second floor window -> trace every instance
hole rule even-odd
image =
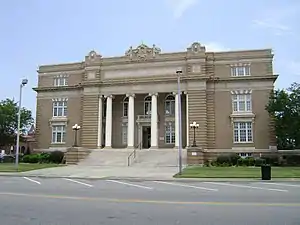
[[[57,101],[53,102],[53,117],[62,117],[67,116],[67,101]]]
[[[232,104],[233,112],[250,112],[252,111],[252,107],[251,94],[234,94],[232,97]]]
[[[165,115],[174,116],[175,114],[175,97],[173,95],[169,95],[166,97],[165,104]]]
[[[152,98],[149,96],[147,96],[144,100],[144,115],[151,115],[151,107],[152,101],[151,103]]]
[[[231,69],[231,76],[250,76],[250,65],[244,65],[240,66],[232,66]]]
[[[123,101],[123,117],[128,117],[128,111],[129,99],[127,96]]]
[[[54,86],[67,86],[67,77],[55,77],[54,80]]]

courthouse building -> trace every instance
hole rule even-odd
[[[277,76],[273,74],[273,55],[271,49],[216,52],[211,52],[199,43],[195,42],[184,51],[165,53],[159,48],[154,45],[149,47],[143,44],[135,48],[131,47],[122,56],[114,57],[104,57],[96,51],[92,51],[80,62],[45,65],[40,66],[38,70],[38,87],[34,88],[37,93],[36,138],[39,149],[53,148],[58,149],[72,146],[74,139],[73,124],[82,126],[78,133],[78,139],[79,145],[90,149],[105,148],[133,148],[140,145],[142,149],[172,148],[177,147],[179,142],[178,105],[180,100],[182,111],[182,147],[191,146],[194,137],[193,130],[189,125],[195,121],[200,127],[196,129],[195,138],[198,146],[209,151],[228,150],[243,152],[272,148],[276,143],[271,121],[265,107]],[[181,84],[181,98],[177,94],[177,70],[183,70],[180,78]]]

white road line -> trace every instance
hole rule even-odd
[[[184,187],[186,187],[191,188],[204,190],[209,191],[218,191],[218,189],[207,188],[203,187],[196,186],[183,184],[173,183],[166,182],[162,181],[154,181],[152,182],[158,183],[177,186]]]
[[[279,183],[272,183],[260,182],[260,184],[264,184],[278,186],[294,187],[300,187],[300,185],[291,184]]]
[[[218,185],[228,186],[235,187],[246,188],[253,189],[264,190],[273,191],[284,192],[288,192],[288,190],[278,189],[269,188],[265,188],[253,186],[242,185],[234,184],[225,183],[209,182],[205,182],[203,183]]]
[[[76,183],[90,187],[93,187],[93,185],[92,185],[78,181],[72,179],[64,178],[65,180]]]
[[[146,189],[154,189],[152,187],[142,186],[144,185],[139,185],[128,183],[123,182],[115,180],[107,180],[105,181],[121,184],[130,186]]]
[[[31,179],[27,177],[22,177],[27,180],[38,184],[40,185],[42,184],[38,181]]]

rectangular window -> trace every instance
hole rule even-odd
[[[168,123],[165,127],[165,143],[168,144],[174,144],[175,142],[175,124],[173,123]]]
[[[242,66],[235,66],[231,67],[231,76],[250,76],[250,65],[246,65]]]
[[[233,112],[252,112],[252,103],[251,94],[236,94],[232,96],[232,104]]]
[[[175,101],[166,101],[165,104],[165,115],[174,116],[175,114]]]
[[[54,78],[54,86],[67,86],[67,78],[65,77],[58,77]]]
[[[67,128],[63,125],[55,125],[53,126],[52,127],[52,143],[65,143],[66,129]]]
[[[128,127],[126,126],[122,126],[122,143],[125,145],[127,145],[127,137]]]
[[[128,102],[124,102],[123,105],[123,117],[128,117],[128,105],[129,103]]]
[[[234,122],[234,143],[244,143],[253,142],[253,135],[252,126],[252,122]]]
[[[242,158],[252,157],[252,153],[239,153],[239,156]]]
[[[144,111],[145,115],[151,115],[151,102],[149,101],[145,101],[144,106]]]
[[[67,101],[57,101],[53,102],[53,117],[63,117],[67,116]]]

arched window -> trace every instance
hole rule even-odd
[[[171,115],[171,116],[175,115],[175,97],[172,95],[168,95],[165,99],[165,115]]]
[[[148,96],[144,98],[144,114],[147,115],[151,115],[151,100],[152,100],[151,96]]]
[[[129,98],[127,97],[126,96],[123,100],[123,117],[128,117],[128,110]]]

